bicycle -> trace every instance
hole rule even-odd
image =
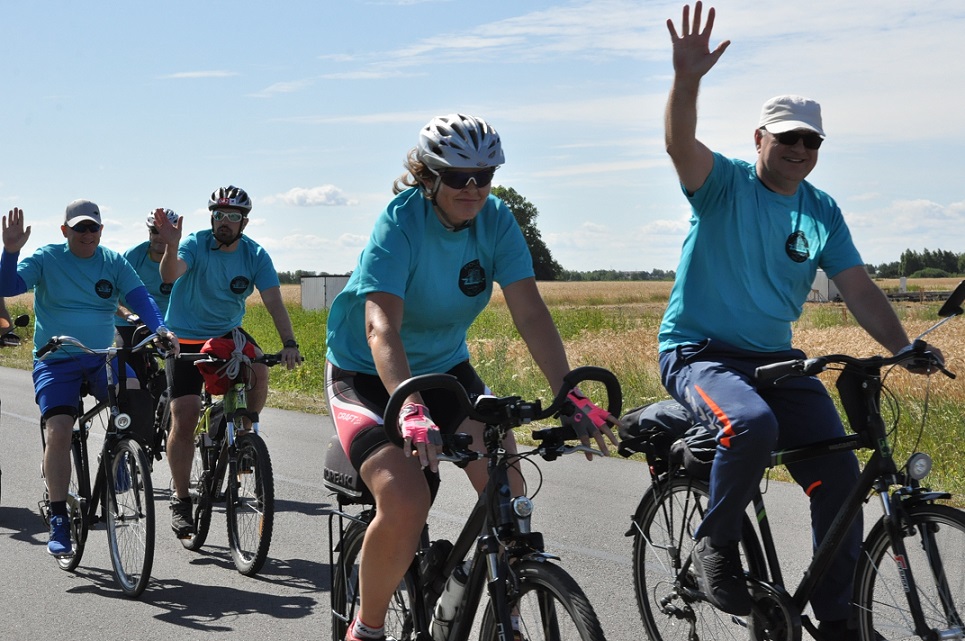
[[[456,434],[446,438],[444,453],[438,458],[462,466],[481,457],[488,458],[489,480],[456,541],[429,540],[428,526],[423,530],[421,546],[392,600],[386,622],[386,634],[401,641],[427,640],[452,641],[467,639],[473,627],[480,602],[484,604],[479,638],[484,640],[537,639],[602,641],[605,637],[597,617],[583,590],[563,568],[551,562],[560,558],[545,551],[542,534],[531,530],[532,498],[526,496],[512,497],[507,470],[538,455],[547,461],[575,452],[601,453],[584,445],[570,446],[564,442],[576,438],[571,428],[555,427],[532,432],[538,448],[509,455],[500,444],[511,429],[556,415],[563,408],[567,392],[582,381],[597,381],[605,384],[610,412],[617,417],[622,400],[619,382],[608,370],[586,367],[574,370],[566,377],[564,386],[548,409],[542,411],[540,401],[528,402],[516,396],[500,397],[480,396],[473,405],[455,377],[443,373],[413,377],[395,389],[386,407],[384,428],[391,442],[400,447],[404,444],[396,419],[405,399],[414,392],[435,388],[451,391],[470,417],[483,423],[485,452],[472,451],[468,434]],[[333,543],[337,524],[338,542],[330,548],[332,627],[334,641],[342,641],[358,609],[358,562],[363,538],[377,508],[334,437],[326,462],[325,485],[335,492],[339,508],[329,515],[329,539]],[[362,511],[355,514],[346,511],[347,505],[362,505]],[[483,602],[483,591],[488,585],[488,601]]]
[[[65,346],[72,346],[86,353],[102,356],[107,377],[107,398],[84,412],[84,396],[90,393],[86,382],[78,400],[79,417],[75,423],[71,439],[72,468],[67,500],[72,546],[72,555],[57,558],[58,566],[71,572],[79,565],[83,556],[89,531],[98,522],[106,522],[108,543],[114,576],[124,594],[132,598],[140,595],[148,584],[153,564],[155,541],[154,495],[148,459],[136,433],[145,428],[143,413],[137,411],[136,390],[126,390],[125,354],[139,352],[158,337],[153,333],[132,348],[91,349],[72,336],[54,336],[35,354],[39,361]],[[103,444],[95,467],[90,467],[88,437],[95,425],[105,429]],[[50,506],[45,482],[44,496],[37,507],[49,528]],[[41,444],[46,448],[46,422],[41,418]],[[110,363],[119,356],[117,381]]]
[[[202,411],[195,433],[196,448],[190,481],[190,488],[196,532],[181,541],[184,547],[192,551],[199,551],[208,537],[214,503],[225,503],[229,546],[234,564],[238,572],[247,576],[255,576],[266,561],[273,531],[274,509],[274,490],[272,464],[267,446],[260,435],[258,414],[247,408],[247,384],[244,377],[233,379],[222,399],[215,400],[207,390],[202,392]],[[220,359],[204,354],[180,354],[175,358],[216,365],[226,365],[230,359]],[[165,426],[170,414],[168,398],[164,397],[156,412],[158,425]],[[281,362],[279,354],[266,354],[249,361],[273,366]],[[237,422],[242,416],[250,421],[250,429],[240,429]],[[165,372],[173,372],[173,363],[168,362]],[[155,433],[164,433],[163,428],[157,427]]]
[[[882,369],[902,365],[928,366],[954,377],[927,349],[922,337],[962,312],[965,284],[963,280],[938,313],[943,318],[915,340],[912,350],[890,357],[859,358],[838,354],[771,364],[755,370],[759,385],[778,384],[787,377],[812,376],[828,369],[840,370],[837,385],[848,421],[855,433],[809,446],[772,452],[769,467],[815,458],[843,450],[871,450],[871,456],[792,595],[786,589],[760,488],[752,501],[758,529],[745,513],[740,546],[753,605],[750,617],[729,616],[714,609],[701,594],[692,565],[693,533],[703,518],[709,495],[707,480],[693,477],[682,464],[680,441],[671,449],[641,446],[651,467],[652,484],[636,509],[628,535],[633,537],[633,569],[636,600],[649,637],[654,641],[743,638],[783,641],[800,641],[804,627],[817,639],[822,639],[804,609],[862,506],[876,493],[885,512],[864,540],[855,573],[853,604],[861,640],[885,639],[964,639],[965,627],[965,513],[939,502],[952,496],[920,485],[932,467],[929,455],[916,451],[901,468],[892,457],[892,442],[897,426],[897,412],[890,428],[882,415],[882,393],[893,409],[897,403],[883,383]]]

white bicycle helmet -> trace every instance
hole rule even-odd
[[[432,173],[451,168],[480,168],[497,167],[505,162],[499,134],[486,122],[480,118],[461,114],[434,117],[420,132],[418,151],[418,158]]]
[[[176,225],[178,220],[180,217],[177,213],[170,209],[164,208],[164,213],[167,218],[172,225]],[[150,228],[155,226],[155,216],[153,211],[148,214],[146,221],[147,226]]]
[[[251,209],[252,205],[251,200],[244,190],[234,186],[230,185],[218,189],[211,194],[208,205],[208,210],[212,210],[222,207],[237,209],[247,214]]]

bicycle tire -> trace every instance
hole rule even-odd
[[[941,504],[921,504],[907,509],[906,520],[901,527],[907,554],[907,559],[896,559],[883,517],[878,521],[866,539],[857,565],[855,590],[860,639],[873,639],[875,630],[890,640],[919,639],[914,630],[902,579],[898,572],[899,562],[910,570],[920,599],[925,620],[929,627],[944,630],[954,626],[965,629],[965,560],[965,512]],[[932,548],[931,561],[925,550],[926,543]],[[944,604],[939,596],[943,591],[948,597]],[[944,579],[944,589],[940,589],[938,576]]]
[[[155,520],[154,497],[149,460],[142,446],[133,438],[123,438],[115,444],[109,464],[105,466],[107,473],[106,486],[107,504],[103,507],[106,513],[108,544],[115,577],[125,595],[133,598],[142,594],[149,581],[153,564],[155,545]]]
[[[689,562],[694,544],[693,535],[703,518],[709,498],[708,483],[684,477],[677,477],[664,484],[650,486],[632,522],[633,542],[632,567],[636,600],[643,624],[651,641],[675,641],[695,638],[706,639],[748,638],[747,622],[722,612],[700,597],[696,575]],[[766,565],[757,537],[749,520],[745,514],[741,547],[742,563],[752,576],[763,577]]]
[[[272,464],[267,446],[259,434],[247,433],[236,438],[237,461],[234,476],[227,479],[227,518],[229,546],[234,564],[240,574],[253,577],[261,569],[267,558],[273,532],[274,512],[274,490]]]
[[[511,566],[511,578],[509,582],[508,605],[518,617],[520,637],[529,641],[605,641],[605,636],[595,611],[579,584],[562,568],[552,563],[541,561],[520,561]],[[499,625],[492,607],[486,607],[480,630],[480,641],[494,641],[499,638],[498,629]]]
[[[332,641],[344,641],[348,626],[357,614],[359,606],[359,566],[362,544],[367,526],[367,522],[353,521],[348,526],[336,549],[337,554],[336,565],[332,578],[331,592],[332,608]],[[402,641],[415,641],[413,610],[417,580],[410,569],[405,575],[398,588],[390,601],[385,621],[386,636]]]
[[[193,551],[199,551],[206,540],[210,527],[213,504],[212,492],[218,491],[210,476],[215,473],[215,465],[208,466],[207,455],[211,448],[205,447],[204,442],[205,435],[201,434],[197,439],[189,482],[189,491],[193,506],[193,512],[195,532],[187,538],[180,539],[184,548]]]
[[[74,554],[70,557],[58,558],[57,562],[60,568],[66,571],[72,571],[78,567],[84,554],[89,527],[86,513],[91,493],[90,479],[83,450],[83,444],[76,433],[71,443],[72,468],[68,489],[67,506],[71,538]]]

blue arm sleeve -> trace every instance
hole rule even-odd
[[[15,253],[10,253],[4,250],[0,259],[0,291],[3,296],[14,296],[27,292],[26,282],[17,274],[17,264],[19,256],[19,252]]]
[[[159,326],[163,325],[163,319],[156,303],[147,291],[146,287],[142,285],[125,294],[125,299],[129,304],[128,306],[136,312],[142,321],[152,332],[157,330]]]

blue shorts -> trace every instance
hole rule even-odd
[[[35,361],[33,375],[36,401],[44,418],[63,414],[77,417],[82,394],[91,394],[100,401],[107,398],[107,382],[103,356],[92,354],[82,354],[64,358]],[[112,361],[112,368],[115,381],[117,380],[117,358]],[[127,375],[131,378],[135,377],[134,371],[127,365]]]

